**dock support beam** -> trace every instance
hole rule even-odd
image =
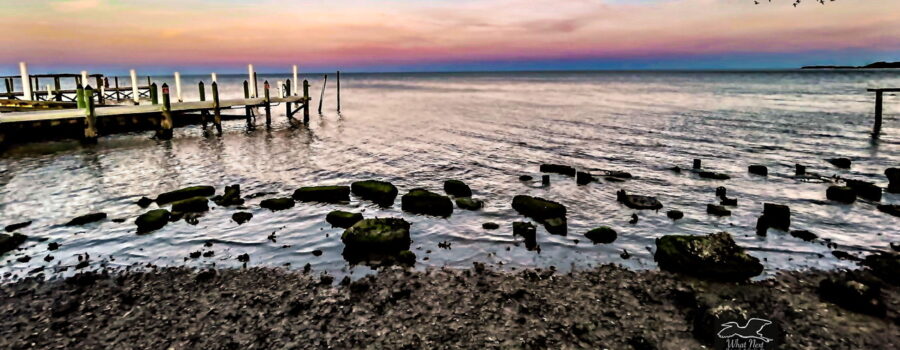
[[[13,82],[12,78],[5,78],[4,80],[6,91],[9,96],[8,97],[9,99],[13,99]]]
[[[267,79],[264,83],[264,105],[266,121],[266,126],[269,127],[271,126],[271,117],[270,94],[270,85]]]
[[[61,88],[60,79],[59,77],[54,77],[54,84],[55,100],[58,101],[63,101],[63,96],[61,92]]]
[[[132,68],[130,71],[131,82],[132,88],[132,94],[134,106],[139,104],[139,98],[140,96],[138,84],[136,71]]]
[[[97,137],[97,133],[95,115],[95,106],[94,102],[92,98],[86,98],[84,102],[85,102],[85,125],[84,138],[86,142],[91,143],[96,142]],[[89,85],[84,88],[83,96],[92,96],[93,90]]]
[[[876,91],[875,102],[875,121],[873,131],[873,136],[875,139],[879,137],[882,124],[882,113],[883,91]]]
[[[220,109],[219,96],[217,82],[214,81],[211,86],[214,105],[214,117],[213,122],[217,130],[218,135],[222,135],[221,118]]]
[[[20,69],[23,91],[23,100],[33,100],[31,85],[31,80],[28,71],[27,64],[24,62],[20,62]]]
[[[308,80],[304,80],[303,83],[304,110],[303,123],[308,125],[309,119],[310,98],[309,95],[309,85]]]
[[[173,123],[171,111],[170,91],[168,85],[164,83],[162,86],[162,99],[163,101],[162,118],[160,122],[160,129],[157,130],[157,138],[165,140],[171,139],[173,134]]]
[[[158,96],[157,85],[153,82],[150,86],[150,94],[151,104],[155,105],[158,104]]]
[[[248,81],[250,81],[250,90],[255,90],[256,88],[255,83],[256,85],[256,79],[255,81],[256,76],[253,65],[252,64],[248,64]],[[249,98],[250,96],[248,95],[244,98]],[[253,95],[254,98],[257,95]]]

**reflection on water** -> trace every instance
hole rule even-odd
[[[811,172],[864,179],[886,187],[883,169],[900,164],[900,97],[886,96],[884,135],[880,141],[871,143],[872,99],[865,87],[900,86],[900,72],[668,72],[405,74],[344,75],[342,115],[335,114],[333,90],[326,93],[323,117],[313,115],[309,127],[290,128],[281,108],[273,108],[273,128],[266,129],[262,117],[251,132],[241,119],[224,123],[225,136],[204,135],[198,126],[177,129],[171,141],[154,141],[147,132],[107,136],[91,147],[68,141],[28,144],[7,148],[0,159],[0,225],[34,219],[22,232],[33,237],[21,252],[5,254],[0,271],[22,274],[36,267],[76,266],[79,254],[89,253],[92,262],[118,266],[136,263],[238,266],[237,255],[249,253],[251,265],[311,267],[337,274],[364,274],[369,268],[350,268],[342,257],[341,229],[333,228],[323,219],[333,209],[363,212],[366,217],[402,217],[412,223],[412,249],[418,257],[417,266],[469,266],[477,260],[508,268],[553,265],[562,269],[613,262],[636,268],[653,268],[654,239],[662,234],[732,232],[739,244],[753,249],[768,269],[852,266],[831,256],[826,245],[806,242],[774,229],[765,237],[756,236],[754,228],[764,202],[787,204],[792,208],[792,228],[808,230],[852,252],[880,249],[900,240],[899,219],[876,211],[874,203],[863,200],[851,205],[832,204],[825,199],[825,184],[799,182],[790,177],[795,163],[805,164]],[[298,203],[294,208],[274,213],[258,207],[261,199],[289,195],[300,185],[345,185],[364,178],[392,181],[402,193],[419,186],[440,193],[444,179],[463,179],[486,204],[480,212],[456,209],[449,219],[401,213],[399,200],[389,209],[355,199],[348,205]],[[240,184],[254,218],[241,226],[230,219],[238,209],[215,207],[194,226],[181,220],[149,235],[136,235],[133,219],[145,210],[134,204],[138,198],[194,184],[211,184],[221,193],[226,185]],[[520,237],[513,237],[511,222],[527,220],[511,210],[512,197],[523,193],[562,202],[568,209],[568,236],[550,235],[538,224],[538,251],[529,251]],[[583,169],[623,170],[636,175],[632,180],[577,186],[573,178],[552,174],[550,187],[540,186],[539,163],[564,163]],[[615,201],[619,188],[631,193],[657,196],[664,206],[663,211],[639,211],[636,224],[629,223],[634,212]],[[674,165],[689,167],[693,158],[703,158],[705,167],[732,175],[729,181],[703,180],[688,172],[678,174],[667,170]],[[717,203],[714,188],[724,185],[738,202],[729,218],[706,215],[706,204]],[[81,227],[61,226],[72,217],[100,210],[126,222],[106,221]],[[613,244],[593,245],[582,234],[600,225],[612,226],[620,235]],[[237,97],[243,77],[219,77],[224,98]],[[822,159],[841,156],[853,159],[852,170],[836,169]],[[767,179],[747,174],[746,166],[754,163],[770,167]],[[665,217],[667,209],[683,210],[685,218],[676,222]],[[203,250],[215,255],[185,261],[191,252]],[[321,80],[311,77],[311,96],[319,92]],[[881,203],[899,203],[900,195],[886,194]],[[489,221],[501,224],[500,230],[484,230],[482,224]],[[58,251],[46,251],[49,241],[62,244]],[[534,182],[519,182],[519,175],[534,175]],[[186,88],[186,100],[196,99],[196,92]],[[33,258],[25,264],[14,260],[25,254]]]

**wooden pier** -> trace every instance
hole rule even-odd
[[[883,93],[888,92],[900,92],[900,88],[875,88],[866,90],[870,92],[875,92],[875,119],[873,129],[873,137],[878,138],[880,134],[882,125],[882,113],[883,97]]]
[[[131,71],[132,86],[120,87],[116,76],[112,87],[107,88],[108,78],[98,74],[48,74],[29,76],[23,64],[22,86],[24,91],[13,91],[10,77],[0,77],[6,81],[7,92],[0,95],[0,111],[10,112],[0,114],[0,144],[11,139],[46,139],[48,135],[33,135],[50,129],[68,127],[68,132],[62,137],[72,137],[72,128],[84,128],[77,136],[91,143],[100,135],[123,131],[155,129],[157,138],[167,139],[172,137],[172,129],[176,126],[201,123],[205,129],[208,123],[212,123],[220,135],[223,116],[229,119],[246,118],[248,127],[255,127],[256,108],[264,109],[267,127],[271,125],[271,112],[273,105],[285,105],[285,116],[294,124],[294,115],[302,110],[304,124],[309,123],[309,83],[305,80],[297,87],[297,69],[294,65],[293,81],[289,79],[284,83],[280,83],[274,97],[271,90],[272,86],[267,80],[263,82],[263,92],[260,96],[255,72],[250,64],[248,79],[244,81],[244,98],[220,99],[216,74],[212,74],[213,81],[208,87],[211,98],[207,99],[207,85],[202,81],[198,82],[199,101],[183,101],[180,74],[175,73],[175,85],[174,97],[166,83],[159,87],[148,78],[148,86],[138,86],[135,71]],[[43,91],[30,90],[30,85],[39,83],[41,78],[53,78],[55,86],[59,86],[59,79],[67,78],[76,79],[76,89],[70,90],[48,88]],[[224,115],[222,110],[244,109],[243,115]],[[87,80],[101,84],[99,89],[80,83]]]

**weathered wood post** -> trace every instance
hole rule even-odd
[[[298,92],[298,88],[297,84],[299,83],[298,76],[298,67],[297,65],[293,65],[293,74],[292,78],[294,78],[287,84],[290,85],[290,82],[294,82],[292,87],[291,85],[289,91],[293,91],[296,93]]]
[[[121,100],[121,96],[119,88],[119,80],[117,75],[115,78],[114,76],[114,82],[115,94],[116,102],[120,102]]]
[[[201,118],[202,128],[205,130],[207,126],[208,112],[209,111],[205,108],[201,110]],[[201,80],[198,84],[199,92],[199,97],[200,101],[204,101],[206,100],[205,95],[205,88],[204,84]]]
[[[254,90],[255,88],[255,74],[254,69],[252,64],[248,64],[248,78],[247,80],[251,82],[252,85],[250,85],[250,90]],[[245,97],[249,99],[249,95]]]
[[[80,72],[82,73],[81,74],[80,83],[84,86],[89,84],[88,76],[88,72],[84,70]]]
[[[304,115],[303,120],[304,124],[308,124],[309,120],[310,97],[309,96],[309,84],[308,80],[304,80],[303,83],[303,87],[304,109]]]
[[[63,96],[61,91],[61,87],[60,78],[58,77],[54,77],[54,84],[55,100],[57,101],[61,101],[63,100]]]
[[[258,98],[259,97],[258,80],[257,74],[258,73],[254,72],[253,77],[253,96],[254,98]]]
[[[85,126],[84,137],[86,141],[91,142],[96,142],[97,134],[95,115],[95,107],[94,102],[92,98],[88,98],[84,101],[85,103]],[[83,96],[92,96],[93,90],[90,85],[89,85],[84,88]]]
[[[133,69],[130,70],[130,74],[132,89],[132,98],[134,105],[138,105],[139,103],[139,98],[140,96],[138,84],[136,71]]]
[[[20,62],[20,71],[22,83],[23,91],[23,100],[32,100],[33,98],[32,94],[31,81],[30,77],[28,73],[27,64],[26,62]]]
[[[214,71],[212,74],[211,72],[211,78],[213,83],[217,83],[217,75]]]
[[[97,95],[97,101],[100,105],[105,103],[104,93],[103,95],[104,89],[103,79],[99,76],[96,77],[96,82],[98,87],[96,91]]]
[[[76,83],[76,102],[77,108],[82,109],[86,107],[85,100],[85,92],[81,84],[80,83]]]
[[[324,74],[323,86],[321,90],[320,97],[320,99],[318,107],[318,112],[321,116],[322,112],[322,109],[324,94],[327,84],[327,80],[328,76]]]
[[[701,164],[701,159],[694,159],[693,162],[693,169],[701,169],[702,165]]]
[[[213,82],[211,86],[213,98],[214,106],[214,117],[213,122],[217,130],[217,132],[220,136],[222,134],[221,119],[220,109],[219,96],[217,82]]]
[[[883,91],[879,90],[876,90],[875,103],[875,122],[873,130],[873,138],[879,138],[882,122],[882,109],[883,95]]]
[[[147,83],[149,87],[151,84],[151,77],[149,76],[145,77],[147,78]]]
[[[264,105],[266,121],[266,126],[269,127],[271,126],[271,122],[270,89],[270,84],[266,79],[264,82]]]
[[[336,80],[337,78],[337,112],[339,112],[341,111],[340,92],[340,71],[337,71],[336,76],[337,74]]]
[[[252,126],[251,117],[252,111],[251,113],[251,108],[249,105],[249,101],[245,101],[245,110],[246,120],[248,127]],[[244,94],[245,99],[249,99],[250,97],[250,87],[248,81],[245,80],[243,84]]]
[[[177,100],[179,103],[183,102],[182,92],[181,85],[181,77],[179,72],[175,72],[174,75],[175,84],[176,90],[176,94]]]
[[[162,115],[162,119],[160,122],[160,128],[157,132],[157,137],[161,139],[171,139],[173,134],[173,122],[172,118],[171,109],[170,93],[168,85],[164,83],[162,86],[162,96],[163,104]]]
[[[13,82],[11,78],[4,78],[5,87],[6,89],[6,93],[8,94],[7,98],[12,99],[14,98],[12,94],[13,94]]]
[[[40,85],[39,78],[34,76],[34,80],[32,84],[34,100],[40,100],[40,94],[39,96],[40,89]]]
[[[292,81],[291,80],[287,80],[284,88],[285,90],[285,97],[290,98],[291,96],[291,85]],[[286,107],[286,116],[288,119],[292,118],[292,108],[291,110],[292,105],[290,101],[285,103]]]
[[[153,84],[150,84],[150,90],[149,95],[150,93],[151,104],[155,105],[158,104],[158,97],[157,86],[155,83],[151,83]]]

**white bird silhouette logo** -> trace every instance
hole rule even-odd
[[[735,337],[735,336],[746,339],[756,339],[767,343],[773,340],[762,335],[762,330],[772,322],[768,320],[757,318],[750,318],[744,326],[739,326],[738,322],[727,322],[722,324],[722,329],[717,334],[719,338],[725,339]]]

